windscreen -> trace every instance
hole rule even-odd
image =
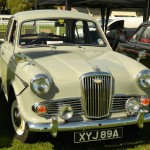
[[[67,19],[60,18],[58,19],[47,19],[33,20],[27,21],[22,23],[20,32],[19,45],[22,46],[41,45],[62,45],[77,44],[88,45],[105,46],[105,43],[102,36],[99,31],[98,31],[95,23],[90,21],[83,20]]]

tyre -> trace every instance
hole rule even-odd
[[[24,120],[22,118],[19,110],[17,101],[15,99],[12,103],[11,108],[11,115],[12,125],[15,132],[15,138],[18,139],[23,142],[28,142],[30,140],[31,134],[28,130],[26,126],[26,124]]]
[[[2,81],[0,77],[0,94],[1,96],[3,92],[2,87]]]

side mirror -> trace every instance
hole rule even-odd
[[[16,54],[15,55],[15,59],[16,63],[21,63],[26,61],[27,59],[26,55],[22,53],[18,53]]]
[[[146,50],[140,52],[139,51],[137,60],[138,62],[142,59],[146,59]]]
[[[98,41],[99,46],[104,46],[104,41],[101,39],[96,40]]]

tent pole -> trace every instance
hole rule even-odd
[[[104,32],[104,28],[105,16],[105,6],[103,5],[102,4],[100,9],[101,11],[101,15],[102,27],[102,28]]]
[[[110,9],[109,8],[105,9],[107,10],[106,15],[105,30],[104,29],[105,34],[106,34],[108,22],[110,14]]]
[[[146,8],[142,8],[144,9],[143,13],[144,11],[143,16],[143,22],[146,21],[150,20],[149,19],[150,7],[150,0],[146,0],[148,1],[145,3],[147,3]]]
[[[71,10],[71,2],[68,1],[70,0],[66,0],[65,3],[65,9],[67,10]]]

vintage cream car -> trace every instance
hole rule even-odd
[[[3,90],[7,100],[10,105],[12,124],[17,138],[24,142],[30,140],[31,133],[36,132],[50,132],[53,137],[56,137],[59,132],[64,131],[70,131],[74,132],[74,143],[117,138],[123,137],[123,126],[136,125],[142,129],[144,122],[150,122],[150,70],[138,62],[116,52],[113,52],[98,22],[89,15],[77,12],[56,10],[38,10],[36,11],[28,11],[15,14],[9,21],[5,40],[0,48],[0,76],[1,92]],[[92,30],[91,31],[91,26],[95,26]]]

